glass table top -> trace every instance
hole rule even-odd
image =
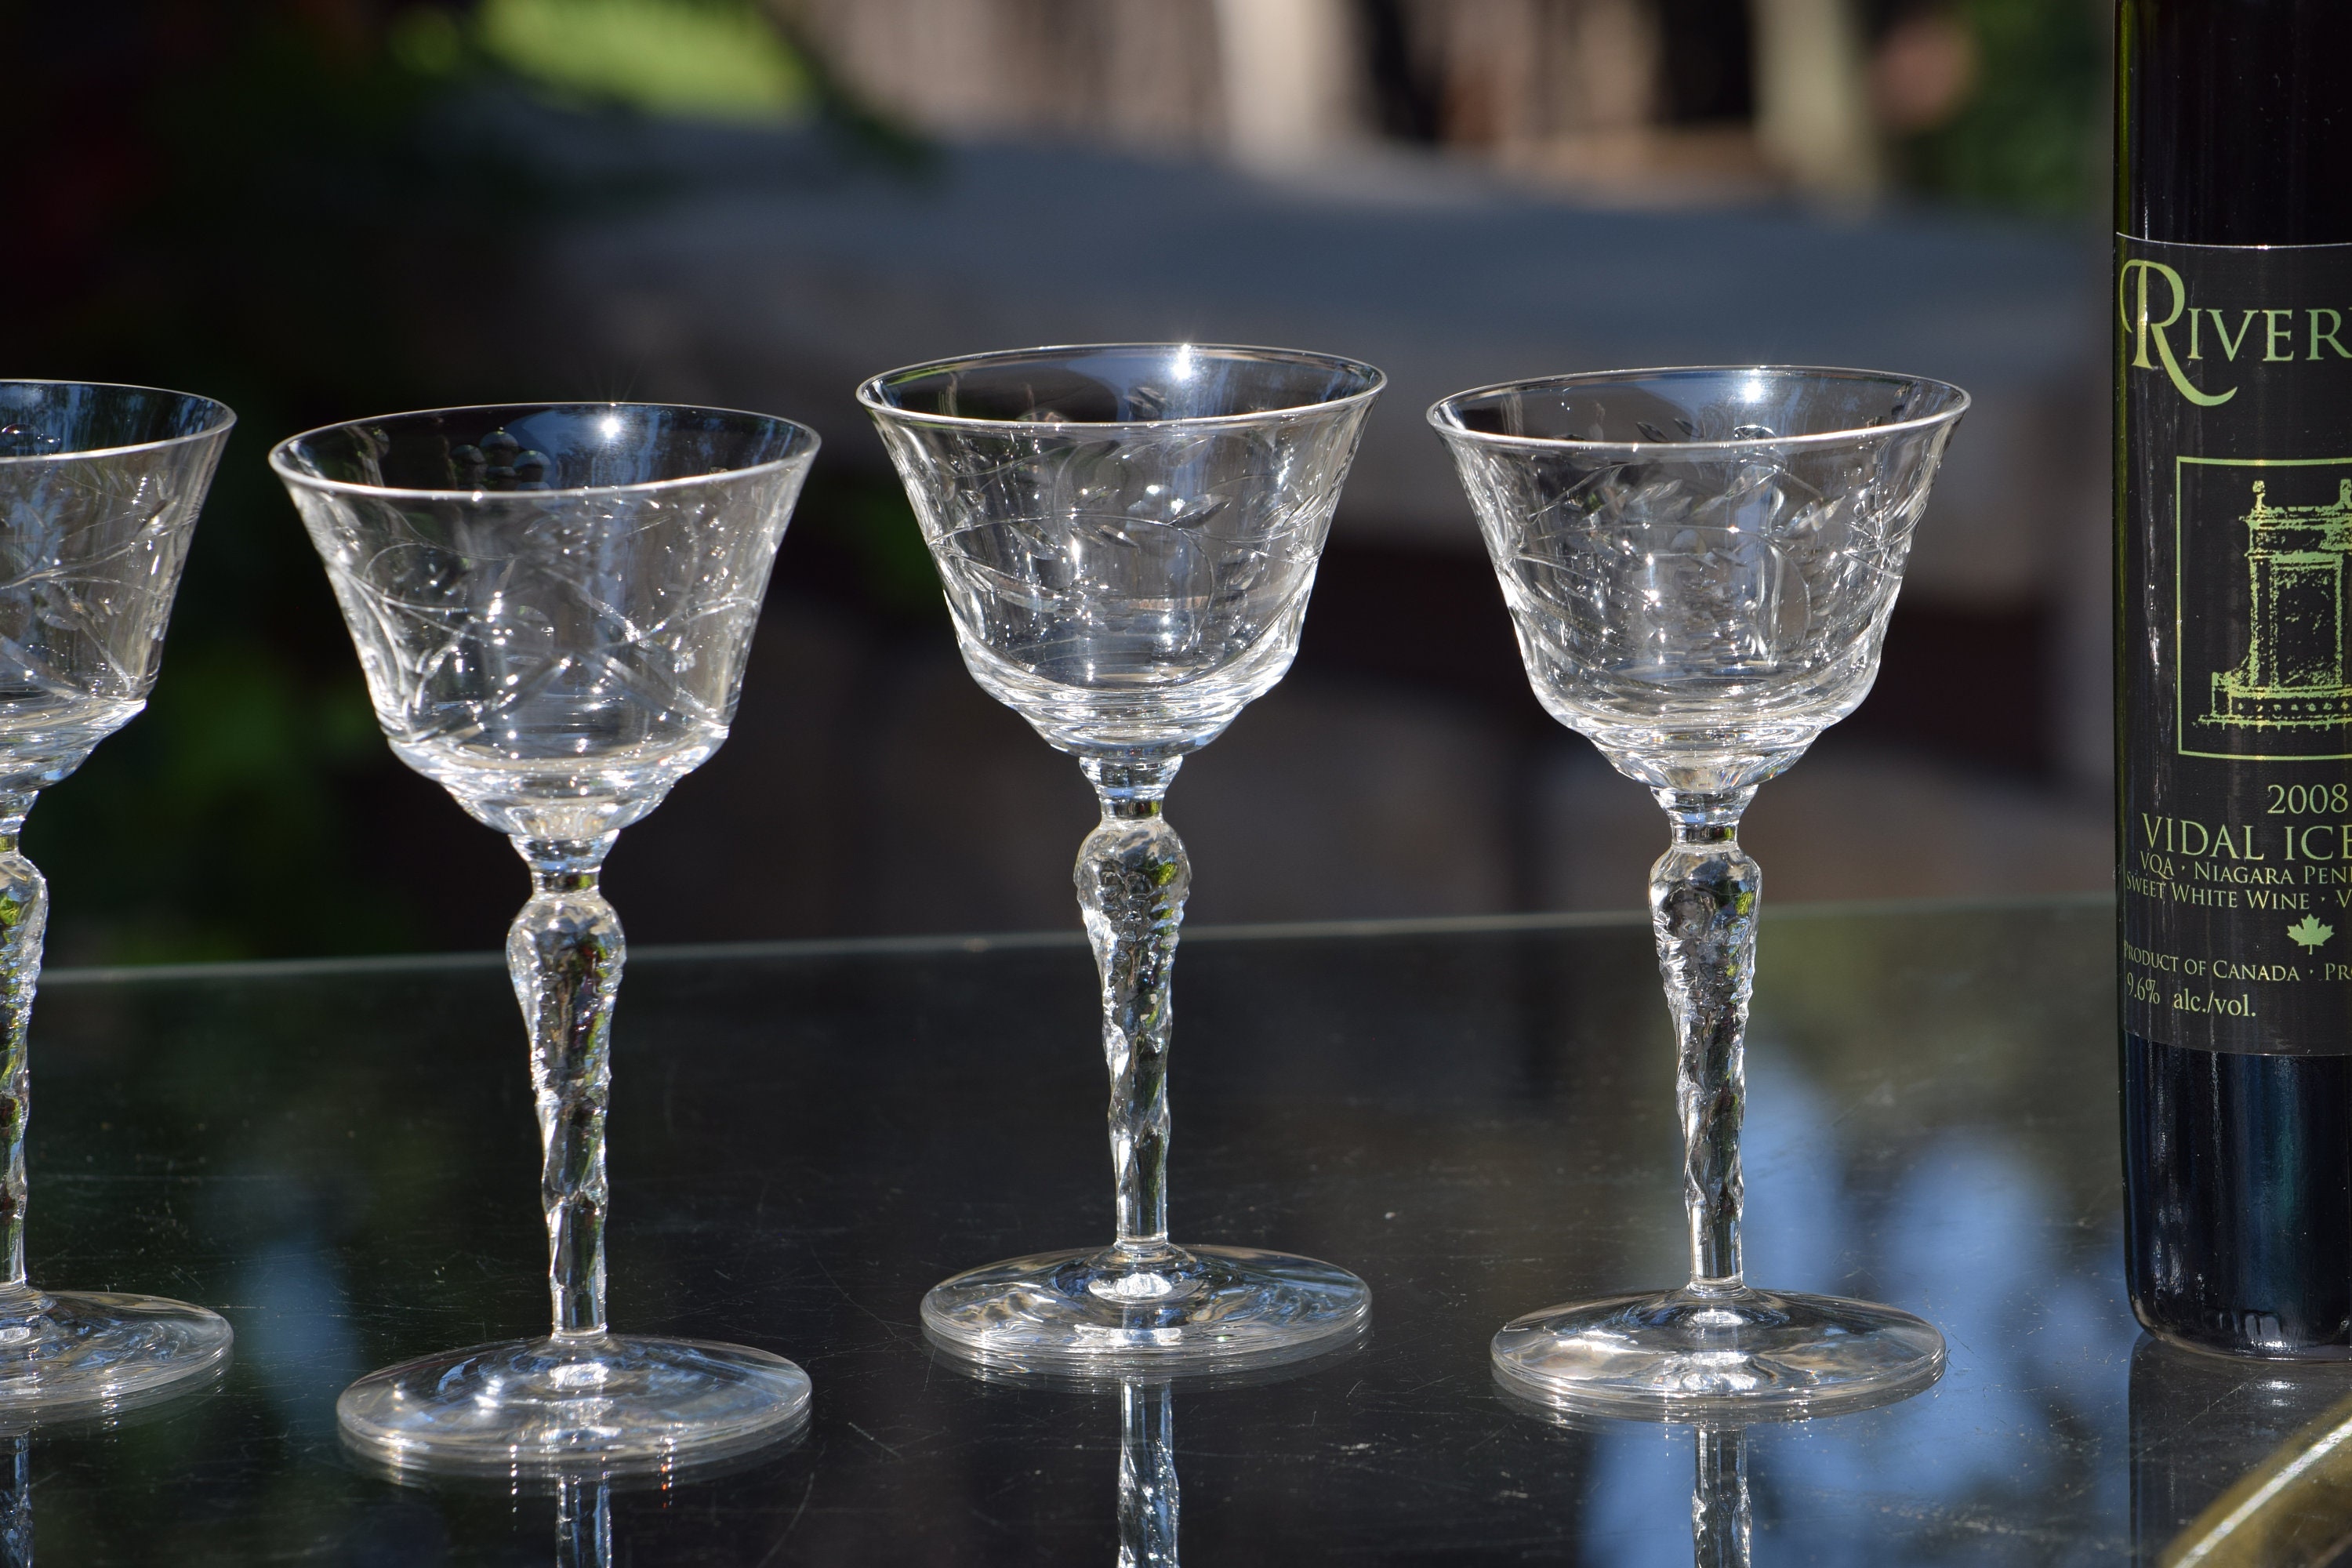
[[[1592,918],[1192,932],[1178,968],[1171,1199],[1176,1239],[1284,1247],[1354,1268],[1374,1290],[1369,1339],[1283,1373],[1146,1389],[983,1382],[926,1350],[915,1309],[929,1284],[972,1263],[1109,1238],[1109,1185],[1091,960],[1076,936],[638,952],[630,960],[615,1030],[610,1250],[615,1328],[734,1341],[794,1357],[815,1379],[814,1419],[800,1440],[719,1476],[625,1489],[393,1484],[344,1455],[331,1409],[344,1383],[389,1361],[544,1329],[544,1252],[523,1035],[502,971],[491,958],[54,973],[35,1017],[29,1254],[39,1283],[159,1292],[215,1306],[236,1328],[234,1363],[212,1391],[100,1425],[0,1439],[0,1550],[54,1563],[1109,1563],[1144,1486],[1174,1486],[1179,1549],[1198,1563],[1689,1563],[1696,1459],[1745,1467],[1757,1563],[2149,1563],[2171,1532],[2352,1383],[2352,1367],[2294,1373],[2165,1351],[2137,1332],[2121,1287],[2110,904],[2087,900],[1997,906],[1768,909],[1749,1056],[1748,1264],[1754,1282],[1894,1302],[1944,1329],[1951,1367],[1930,1392],[1885,1409],[1698,1439],[1687,1427],[1558,1424],[1502,1394],[1488,1373],[1486,1341],[1507,1318],[1574,1296],[1677,1283],[1683,1261],[1671,1047],[1645,922]]]

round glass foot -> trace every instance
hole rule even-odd
[[[1369,1318],[1370,1288],[1345,1269],[1309,1258],[1248,1248],[1206,1247],[1132,1258],[1115,1248],[1037,1254],[968,1271],[932,1288],[920,1305],[924,1328],[947,1349],[972,1359],[1081,1370],[1193,1370],[1266,1365],[1314,1353],[1360,1330]]]
[[[1947,1352],[1938,1331],[1916,1316],[1886,1307],[1836,1298],[1744,1289],[1717,1296],[1685,1291],[1612,1298],[1546,1309],[1506,1324],[1491,1343],[1496,1375],[1514,1391],[1550,1404],[1603,1414],[1681,1419],[1787,1409],[1812,1414],[1885,1400],[1932,1384],[1943,1370]]]
[[[32,1413],[47,1417],[145,1402],[180,1384],[216,1373],[228,1356],[234,1334],[227,1322],[206,1309],[167,1299],[111,1292],[33,1292],[0,1310],[0,1415]]]
[[[792,1432],[807,1415],[812,1388],[807,1375],[793,1363],[755,1349],[711,1342],[604,1334],[577,1338],[509,1342],[440,1353],[375,1372],[350,1385],[337,1400],[337,1415],[346,1440],[375,1462],[410,1469],[509,1473],[593,1468],[600,1473],[623,1474],[707,1461],[753,1449]]]

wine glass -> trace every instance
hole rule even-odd
[[[29,1088],[26,1041],[49,904],[46,879],[18,847],[21,827],[39,791],[71,773],[96,745],[142,710],[158,673],[164,630],[199,509],[236,416],[223,405],[201,396],[142,387],[64,382],[0,381],[0,1135],[6,1146],[0,1192],[0,1411],[37,1411],[45,1415],[139,1400],[217,1370],[229,1353],[233,1331],[217,1314],[177,1300],[121,1293],[45,1291],[27,1281],[23,1235],[27,1194],[24,1146]]]
[[[1328,527],[1381,373],[1350,360],[1288,351],[1185,344],[1134,344],[1027,350],[922,364],[874,377],[859,388],[907,488],[940,575],[966,664],[978,683],[1081,763],[1103,814],[1077,857],[1076,889],[1099,970],[1118,1224],[1112,1246],[1023,1257],[956,1275],[925,1296],[921,1321],[942,1343],[972,1356],[1097,1366],[1244,1364],[1303,1354],[1361,1327],[1370,1292],[1352,1273],[1309,1258],[1234,1247],[1178,1247],[1168,1239],[1166,1184],[1171,973],[1191,868],[1161,802],[1184,756],[1210,742],[1289,668]]]
[[[322,558],[355,643],[380,724],[403,762],[443,785],[473,817],[508,835],[530,869],[533,892],[507,936],[508,970],[530,1034],[553,1320],[550,1335],[437,1354],[369,1374],[342,1393],[337,1409],[345,1436],[371,1458],[427,1469],[551,1468],[592,1460],[601,1473],[708,1458],[780,1437],[805,1415],[810,1383],[793,1363],[741,1346],[614,1334],[607,1329],[604,1240],[610,1027],[625,950],[619,921],[598,889],[599,868],[621,829],[643,817],[726,739],[772,561],[818,444],[805,426],[756,414],[657,405],[598,404],[449,408],[342,424],[289,438],[270,455]]]
[[[1743,1037],[1753,975],[1760,874],[1736,840],[1739,816],[1759,785],[1790,767],[1821,731],[1856,708],[1870,689],[1912,537],[1947,442],[1969,399],[1959,388],[1916,377],[1844,370],[1737,367],[1597,373],[1492,386],[1442,399],[1427,416],[1451,449],[1500,581],[1535,693],[1554,718],[1591,738],[1619,772],[1650,787],[1670,818],[1671,846],[1653,868],[1649,903],[1669,1008],[1675,1025],[1692,1275],[1683,1289],[1569,1303],[1514,1320],[1492,1343],[1496,1373],[1533,1395],[1601,1410],[1830,1408],[1932,1382],[1945,1361],[1941,1336],[1912,1314],[1843,1299],[1757,1290],[1744,1283],[1739,1246]]]

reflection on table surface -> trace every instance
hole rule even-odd
[[[237,1329],[237,1355],[218,1394],[114,1431],[35,1434],[26,1453],[45,1563],[1105,1563],[1162,1467],[1194,1562],[1691,1562],[1694,1435],[1633,1424],[1575,1431],[1531,1419],[1493,1387],[1486,1343],[1506,1318],[1580,1293],[1673,1282],[1682,1263],[1671,1051],[1645,926],[1629,920],[1191,935],[1179,970],[1183,1060],[1173,1079],[1180,1228],[1204,1240],[1286,1247],[1356,1268],[1375,1290],[1370,1342],[1281,1381],[1094,1398],[972,1378],[926,1352],[914,1309],[927,1285],[960,1266],[1102,1228],[1105,1156],[1091,963],[1077,937],[638,953],[616,1023],[613,1303],[616,1326],[744,1342],[793,1356],[816,1380],[815,1419],[800,1442],[718,1478],[579,1494],[390,1485],[342,1456],[331,1406],[346,1380],[394,1359],[526,1331],[545,1310],[521,1025],[494,959],[56,976],[40,1003],[31,1247],[37,1268],[218,1305]],[[2110,906],[2092,901],[1981,908],[1768,911],[1751,1054],[1747,1162],[1753,1272],[1778,1284],[1892,1301],[1939,1324],[1953,1359],[1938,1386],[1893,1407],[1742,1434],[1754,1561],[1863,1564],[2153,1562],[2165,1539],[2352,1383],[2352,1366],[2284,1373],[2141,1346],[2119,1284]],[[1121,1505],[1121,1454],[1149,1461]]]

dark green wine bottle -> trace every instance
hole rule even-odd
[[[2352,6],[2342,0],[2120,0],[2116,55],[2116,462],[2122,1090],[2128,1291],[2138,1320],[2158,1336],[2204,1349],[2260,1357],[2352,1356]]]

